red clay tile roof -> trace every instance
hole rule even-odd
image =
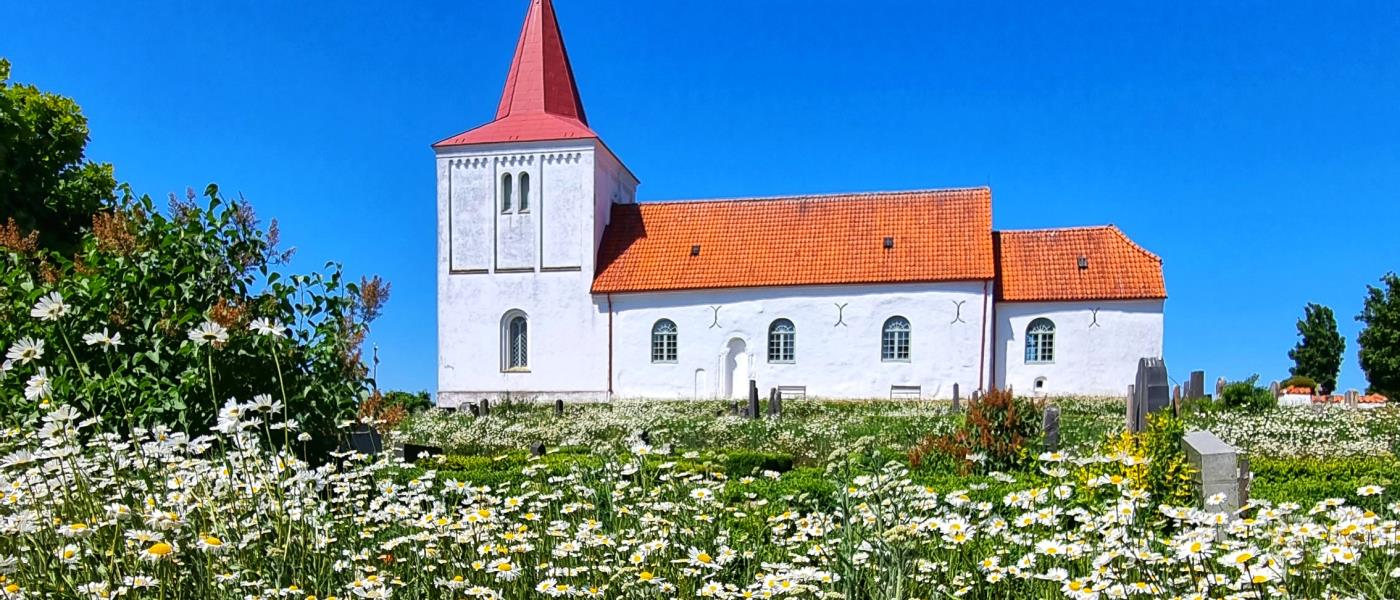
[[[593,292],[604,293],[799,285],[987,280],[995,275],[991,237],[991,192],[984,188],[751,199],[619,204],[612,207],[612,217],[600,248]],[[885,249],[884,238],[893,237],[893,248]],[[699,255],[692,256],[693,246],[699,246]]]
[[[994,234],[997,260],[998,300],[1010,301],[1112,300],[1117,299],[1166,299],[1161,259],[1132,242],[1117,227],[1110,226],[1012,231],[999,231]],[[1079,257],[1087,258],[1087,268],[1079,269]]]
[[[495,121],[435,143],[434,147],[500,142],[553,140],[598,137],[589,127],[551,0],[531,0],[500,102]]]

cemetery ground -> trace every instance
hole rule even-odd
[[[1189,405],[1182,420],[1155,415],[1147,432],[1124,435],[1122,399],[1060,399],[1059,452],[1044,451],[1040,407],[1007,394],[955,412],[946,401],[786,402],[781,417],[733,417],[725,403],[621,401],[605,405],[502,405],[477,418],[466,412],[426,411],[401,422],[386,442],[433,443],[445,451],[405,462],[390,451],[372,456],[346,451],[319,461],[300,452],[302,438],[286,421],[287,405],[269,396],[223,403],[216,431],[196,438],[165,427],[104,434],[70,407],[47,402],[41,419],[0,434],[0,598],[289,598],[304,600],[367,598],[1077,598],[1400,598],[1400,527],[1392,494],[1400,415],[1395,409],[1281,408],[1250,412]],[[1206,428],[1249,450],[1259,477],[1253,502],[1236,512],[1221,512],[1213,500],[1196,497],[1179,442],[1187,428]],[[1007,441],[1011,429],[1022,433],[1015,451],[983,438],[962,462],[969,430]]]

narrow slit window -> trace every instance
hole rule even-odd
[[[507,173],[502,177],[502,191],[501,210],[502,214],[511,212],[512,206],[513,183],[511,174]]]
[[[503,332],[503,371],[523,371],[528,370],[529,364],[528,353],[529,349],[528,320],[526,315],[518,311],[513,311],[506,316]]]
[[[519,202],[518,204],[520,212],[527,212],[530,207],[530,178],[528,174],[522,172],[519,176]]]

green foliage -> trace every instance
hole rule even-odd
[[[1318,387],[1323,394],[1330,394],[1335,388],[1345,348],[1345,340],[1338,331],[1333,310],[1326,306],[1310,303],[1305,306],[1305,317],[1297,322],[1297,329],[1300,339],[1287,356],[1296,363],[1290,370],[1291,375],[1309,377],[1319,383]]]
[[[10,63],[0,58],[0,225],[10,218],[22,232],[38,232],[39,246],[66,253],[75,249],[81,239],[81,230],[91,224],[92,217],[104,204],[115,199],[116,184],[111,165],[85,161],[84,150],[89,138],[87,122],[79,107],[72,99],[41,91],[34,86],[9,83]]]
[[[1260,412],[1277,407],[1277,399],[1269,389],[1258,386],[1257,382],[1260,377],[1256,374],[1245,380],[1227,383],[1223,391],[1221,400],[1227,408]]]
[[[1307,388],[1313,390],[1318,390],[1319,384],[1313,378],[1300,375],[1294,375],[1280,382],[1280,387],[1284,389],[1291,388]]]
[[[1138,436],[1143,455],[1147,460],[1146,488],[1156,501],[1176,505],[1189,505],[1194,496],[1194,470],[1189,464],[1182,444],[1185,433],[1184,420],[1165,410],[1148,415],[1148,427]]]
[[[383,393],[383,401],[387,407],[401,407],[405,412],[410,414],[425,410],[433,406],[429,392],[425,391],[411,392],[394,390]]]
[[[1026,455],[1026,446],[1038,436],[1042,420],[1040,411],[1034,402],[1026,398],[1013,396],[1011,390],[993,390],[977,402],[970,402],[965,420],[953,433],[928,438],[912,449],[909,454],[910,465],[917,467],[932,455],[945,454],[963,462],[967,470],[976,464],[987,470],[1007,470],[1016,466]]]
[[[0,345],[31,338],[46,343],[43,358],[24,365],[12,361],[0,383],[0,415],[22,419],[37,414],[50,396],[94,415],[103,415],[108,428],[165,423],[197,433],[213,426],[222,403],[231,398],[246,402],[263,393],[286,405],[287,415],[317,439],[334,444],[338,421],[349,417],[368,384],[357,348],[388,292],[378,280],[346,283],[338,266],[330,263],[320,272],[287,276],[274,269],[288,257],[276,250],[276,223],[262,230],[248,203],[224,201],[212,184],[206,191],[207,205],[196,205],[192,191],[185,202],[172,201],[169,216],[157,212],[148,196],[134,200],[128,192],[116,210],[101,217],[102,226],[86,233],[75,256],[43,251],[26,254],[0,250]],[[57,293],[72,309],[60,319],[47,321],[30,316],[39,299]],[[227,341],[197,344],[189,333],[206,321],[227,329]],[[254,334],[249,325],[258,318],[286,325],[285,338]],[[106,331],[121,341],[116,347],[84,343],[84,335]],[[52,382],[50,393],[24,395],[33,377],[43,374]]]
[[[1306,507],[1329,498],[1354,498],[1358,489],[1364,486],[1375,485],[1389,488],[1400,483],[1400,463],[1391,456],[1320,458],[1273,458],[1266,456],[1253,456],[1250,461],[1254,477],[1251,487],[1251,497],[1280,502],[1297,502]]]
[[[1362,313],[1355,318],[1364,324],[1358,338],[1360,365],[1367,376],[1370,392],[1381,394],[1392,400],[1400,399],[1400,277],[1392,272],[1382,277],[1382,287],[1368,286]]]
[[[751,451],[745,450],[736,450],[726,454],[723,464],[726,472],[735,477],[758,474],[764,471],[775,471],[781,473],[791,470],[793,465],[793,459],[790,455],[779,453]]]

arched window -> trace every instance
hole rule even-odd
[[[512,206],[512,191],[513,193],[512,176],[508,173],[502,176],[502,194],[501,213],[510,213]]]
[[[525,212],[529,210],[530,190],[530,179],[528,173],[521,172],[519,176],[519,183],[520,189],[518,206],[520,212]]]
[[[678,330],[675,323],[667,319],[660,319],[653,325],[651,341],[651,359],[653,363],[673,363],[678,361]]]
[[[884,324],[882,331],[881,355],[883,361],[910,361],[910,336],[911,329],[909,321],[901,316],[895,316],[888,319]]]
[[[795,327],[791,321],[786,319],[779,319],[772,322],[769,328],[768,357],[768,363],[790,363],[795,362]]]
[[[528,328],[528,317],[521,311],[515,310],[507,313],[503,320],[502,336],[503,340],[502,347],[503,355],[502,366],[504,371],[523,371],[528,370],[529,363],[528,356],[528,345],[529,341]]]
[[[1025,363],[1048,363],[1054,361],[1054,338],[1055,326],[1053,322],[1044,318],[1037,318],[1030,323],[1027,329],[1025,345]]]

